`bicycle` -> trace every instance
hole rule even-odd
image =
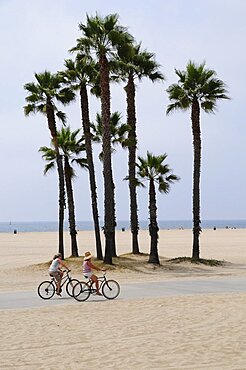
[[[119,295],[120,291],[120,285],[114,280],[107,280],[106,276],[106,272],[102,275],[104,276],[98,277],[99,286],[99,290],[101,290],[104,297],[108,299],[114,299]],[[96,288],[93,287],[94,282],[91,279],[87,282],[81,281],[76,284],[73,289],[73,295],[74,299],[80,302],[85,301],[88,299],[91,294],[96,294],[97,292]]]
[[[50,281],[44,281],[39,284],[37,291],[40,298],[45,299],[49,299],[53,297],[55,293],[56,289],[56,281],[54,277],[52,277]],[[74,279],[69,274],[71,270],[66,270],[62,272],[65,273],[62,278],[61,283],[61,289],[66,284],[65,288],[67,293],[70,297],[73,297],[73,289],[76,284],[80,282],[78,281],[80,280]]]

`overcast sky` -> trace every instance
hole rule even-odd
[[[57,220],[57,172],[43,176],[44,163],[38,150],[40,146],[50,145],[50,136],[45,118],[40,116],[25,117],[23,111],[26,93],[23,88],[25,83],[34,81],[34,74],[47,70],[54,72],[63,68],[64,59],[70,57],[68,50],[74,46],[79,35],[78,24],[86,21],[86,15],[119,13],[120,21],[147,50],[155,53],[157,62],[161,64],[161,70],[167,80],[163,83],[153,84],[147,80],[138,84],[136,96],[137,105],[138,155],[145,155],[147,150],[157,155],[166,152],[168,156],[167,161],[175,174],[181,177],[181,181],[171,187],[170,194],[158,196],[158,219],[163,220],[192,220],[192,179],[193,157],[190,114],[179,112],[167,117],[165,113],[168,104],[167,87],[177,79],[173,68],[184,69],[189,59],[199,63],[205,61],[208,68],[214,69],[227,86],[231,100],[219,102],[216,115],[201,114],[202,142],[201,207],[201,219],[245,219],[246,178],[245,163],[246,126],[245,121],[245,70],[246,0],[162,0],[123,0],[92,1],[70,0],[0,0],[1,90],[0,121],[0,164],[1,174],[0,197],[0,222],[21,221]],[[129,199],[127,182],[122,180],[127,174],[127,152],[119,148],[113,156],[114,176],[116,187],[116,207],[118,220],[129,219]],[[91,220],[91,206],[87,172],[78,171],[74,186],[77,220]],[[112,111],[119,110],[125,119],[125,95],[121,85],[112,89]],[[66,109],[70,126],[75,130],[81,126],[80,112],[78,101]],[[138,192],[139,220],[148,220],[148,192],[146,188]],[[98,186],[99,212],[103,221],[103,193],[102,166],[95,155]],[[91,121],[100,109],[99,101],[91,99]]]

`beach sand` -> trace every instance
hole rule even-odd
[[[238,294],[214,294],[158,298],[132,299],[128,301],[117,299],[113,301],[90,299],[86,302],[77,304],[73,301],[69,304],[42,308],[1,310],[0,315],[1,338],[0,369],[33,369],[58,370],[95,369],[197,369],[246,369],[246,293]],[[147,263],[147,256],[143,255],[138,258],[132,258],[129,254],[119,259],[126,262],[124,268],[109,270],[107,275],[123,283],[179,279],[203,279],[246,276],[246,230],[234,229],[204,230],[201,235],[201,257],[226,261],[222,266],[201,266],[188,263],[172,264],[168,259],[183,256],[191,256],[192,234],[190,230],[172,230],[160,231],[159,250],[162,266],[155,268]],[[57,251],[57,233],[19,233],[17,234],[0,234],[0,292],[26,290],[36,290],[38,283],[47,277],[47,263]],[[80,231],[78,235],[80,255],[89,250],[95,253],[93,232]],[[116,235],[118,256],[130,252],[130,232],[120,232]],[[140,238],[141,252],[148,253],[149,249],[148,231],[140,230]],[[74,259],[68,259],[67,264],[72,267],[73,276],[81,280],[82,276],[79,265],[74,266]],[[65,235],[66,257],[70,255],[68,234]]]

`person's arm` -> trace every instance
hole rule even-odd
[[[94,265],[89,261],[88,260],[88,265],[89,267],[98,271],[107,271],[105,269],[101,269]]]
[[[67,270],[69,270],[69,268],[61,261],[60,260],[60,265],[66,269]]]

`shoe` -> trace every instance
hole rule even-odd
[[[61,296],[62,296],[61,293],[56,292],[56,295]]]
[[[95,294],[101,296],[103,295],[99,292],[98,292]]]

